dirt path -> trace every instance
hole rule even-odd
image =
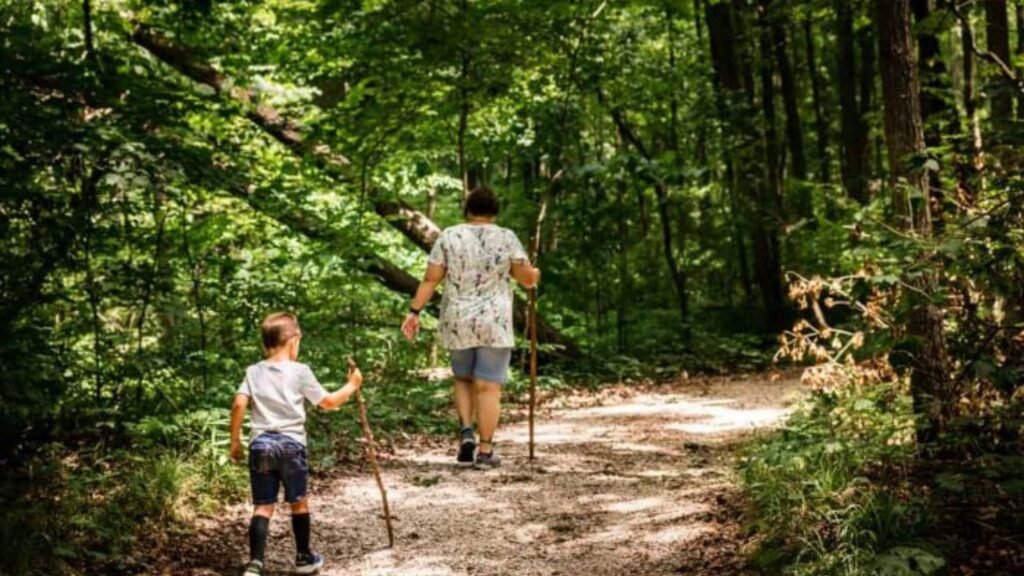
[[[588,576],[686,574],[745,575],[738,553],[743,541],[737,525],[730,468],[736,443],[753,429],[776,424],[799,393],[799,384],[791,377],[772,382],[759,377],[684,381],[640,391],[609,389],[598,395],[576,395],[543,415],[537,426],[538,460],[531,466],[526,460],[526,423],[515,423],[501,430],[499,447],[506,464],[492,472],[453,468],[453,448],[447,441],[425,450],[400,450],[385,467],[385,480],[396,516],[397,548],[383,549],[386,538],[378,515],[379,496],[369,474],[321,483],[314,492],[314,543],[326,556],[325,576],[355,575],[584,575]],[[268,555],[270,568],[286,572],[294,554],[287,514],[284,510],[273,523]],[[243,561],[247,507],[232,508],[229,531],[238,556],[217,567],[191,568],[191,574],[219,574]]]

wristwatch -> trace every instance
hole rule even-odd
[[[421,312],[421,310],[418,310],[410,306],[409,311],[409,313],[414,315],[419,316]]]

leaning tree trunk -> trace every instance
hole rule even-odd
[[[213,67],[197,58],[191,51],[174,43],[144,24],[137,24],[132,34],[132,39],[159,59],[195,82],[209,86],[219,94],[240,103],[248,119],[295,154],[310,159],[327,174],[341,182],[357,181],[349,160],[323,143],[306,139],[303,135],[303,126],[269,106],[254,104],[255,98],[251,91],[235,84]],[[422,250],[429,251],[440,232],[440,228],[423,214],[402,201],[393,201],[382,198],[375,192],[371,197],[375,211]],[[537,328],[540,341],[562,347],[562,354],[569,357],[577,357],[581,354],[575,343],[566,337],[542,318],[537,317]],[[522,330],[526,324],[526,302],[517,296],[515,300],[514,318],[518,330]]]
[[[924,153],[925,147],[920,106],[919,85],[913,39],[910,0],[875,0],[875,8],[884,103],[884,122],[890,173],[895,226],[923,240],[932,234],[927,176],[923,171],[907,169],[909,158]],[[906,282],[925,297],[910,312],[906,327],[909,345],[905,351],[911,370],[911,390],[915,412],[925,417],[918,431],[920,441],[933,441],[941,430],[955,400],[948,384],[949,368],[941,309],[931,299],[937,288],[937,279],[935,273],[925,273],[918,277],[908,278]],[[909,188],[920,194],[911,194]]]

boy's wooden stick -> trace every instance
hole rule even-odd
[[[376,480],[381,496],[388,539],[388,548],[394,547],[394,536],[390,511],[387,495],[381,476],[376,456],[374,436],[368,420],[366,405],[360,389],[356,391],[355,395],[359,411],[360,419],[366,443],[367,456]],[[355,361],[349,356],[348,361],[349,372],[357,368]]]

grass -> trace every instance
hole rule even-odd
[[[884,382],[865,385],[849,385],[817,391],[790,419],[784,428],[754,441],[744,452],[740,465],[741,483],[748,500],[748,529],[759,536],[750,562],[766,573],[806,576],[881,574],[886,576],[935,574],[945,563],[926,539],[935,521],[928,492],[917,489],[911,472],[915,461],[914,425],[908,393],[901,383]]]

